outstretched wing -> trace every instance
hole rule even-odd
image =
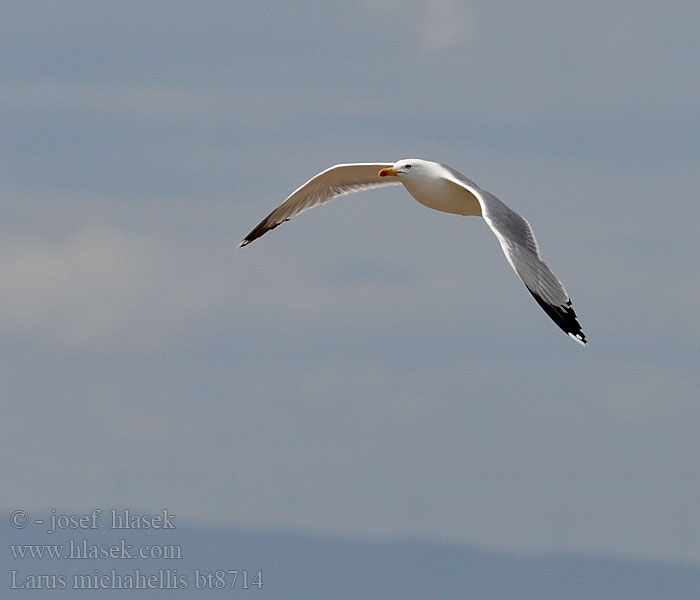
[[[397,178],[391,177],[382,178],[378,175],[379,169],[392,167],[392,163],[352,163],[335,165],[319,173],[295,191],[251,231],[238,246],[244,246],[296,215],[319,204],[327,202],[335,197],[376,187],[401,184]]]
[[[450,181],[464,188],[478,199],[482,209],[482,215],[498,239],[508,261],[534,298],[552,320],[566,333],[576,341],[583,345],[588,344],[578,320],[570,299],[562,284],[540,257],[538,245],[531,227],[527,221],[492,194],[480,188],[472,181],[450,168],[446,168]]]

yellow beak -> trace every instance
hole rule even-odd
[[[378,175],[381,177],[392,176],[397,176],[400,172],[392,168],[384,168],[379,171]]]

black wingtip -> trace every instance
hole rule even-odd
[[[563,305],[558,306],[549,303],[536,293],[528,288],[531,294],[544,311],[555,323],[560,328],[572,338],[583,346],[587,345],[587,339],[578,321],[570,299]]]
[[[243,247],[247,245],[263,235],[269,231],[277,227],[280,223],[276,223],[270,224],[270,217],[268,216],[251,231],[244,239],[239,245],[238,247]],[[285,219],[286,221],[290,219]]]

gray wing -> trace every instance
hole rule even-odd
[[[452,169],[447,167],[450,180],[466,189],[478,199],[482,209],[482,215],[498,239],[508,261],[527,289],[550,318],[567,334],[582,345],[586,345],[587,341],[572,305],[571,300],[562,284],[540,257],[539,249],[532,229],[527,221],[492,194],[480,188],[473,182]]]
[[[335,165],[319,173],[296,190],[279,206],[275,209],[252,230],[238,246],[245,246],[275,227],[307,209],[329,201],[335,197],[380,186],[400,185],[398,178],[390,177],[383,178],[378,175],[379,169],[392,167],[393,163],[354,163]]]

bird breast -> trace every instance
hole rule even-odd
[[[454,214],[478,216],[482,215],[481,207],[477,198],[468,190],[448,180],[441,178],[410,179],[406,178],[401,180],[408,191],[418,202],[431,209]]]

